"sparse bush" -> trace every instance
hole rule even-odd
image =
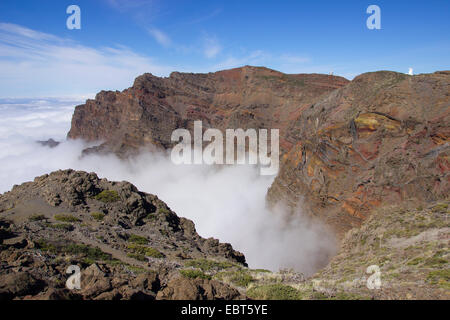
[[[99,201],[106,203],[112,203],[116,202],[120,200],[120,198],[117,191],[113,190],[105,190],[95,196],[93,198]]]
[[[412,266],[414,265],[417,265],[422,262],[423,262],[423,258],[422,257],[419,257],[415,258],[411,260],[406,264]]]
[[[112,264],[119,262],[119,260],[112,258],[112,256],[102,251],[101,249],[82,244],[68,243],[70,244],[59,244],[59,245],[51,243],[43,239],[34,242],[36,248],[42,250],[40,251],[49,252],[53,254],[67,254],[76,256],[80,256],[85,264],[91,264],[100,261],[107,263]]]
[[[32,215],[27,219],[32,222],[45,220],[47,219],[44,215],[40,214],[34,214]]]
[[[246,295],[252,299],[265,300],[298,300],[302,299],[301,293],[296,289],[290,286],[279,284],[271,284],[269,285],[265,285],[251,288],[247,291]]]
[[[134,254],[136,254],[143,255],[145,259],[145,257],[159,258],[163,258],[164,256],[162,253],[155,249],[151,247],[148,247],[136,244],[129,244],[128,247],[128,249],[132,250]]]
[[[227,282],[230,282],[235,285],[241,287],[246,287],[251,283],[255,281],[255,280],[248,271],[249,270],[244,269],[242,270],[232,271],[228,271],[220,272],[215,275],[215,277],[219,280]]]
[[[109,254],[104,252],[100,249],[96,247],[92,247],[87,245],[81,244],[70,244],[60,249],[65,253],[75,255],[79,255],[83,256],[82,261],[86,264],[92,264],[97,262],[102,261],[109,264],[115,264],[121,261],[115,259]]]
[[[435,285],[437,285],[442,288],[450,290],[450,269],[444,269],[442,270],[437,270],[429,272],[427,276],[427,280],[430,284]]]
[[[104,213],[98,212],[95,212],[91,213],[91,215],[94,219],[98,221],[102,221],[104,219],[105,215]]]
[[[170,214],[170,210],[169,210],[165,208],[160,208],[159,210],[158,208],[158,213],[161,214]]]
[[[54,245],[50,243],[49,243],[44,239],[40,239],[34,242],[35,247],[40,250],[46,252],[51,252],[53,253],[57,251],[57,247]]]
[[[54,216],[54,218],[56,221],[72,223],[78,222],[82,221],[73,215],[65,214],[58,214]]]
[[[136,253],[128,253],[127,256],[131,258],[135,259],[139,261],[145,261],[147,260],[145,255],[144,254]]]
[[[259,273],[271,273],[272,271],[265,269],[253,269],[250,271],[254,272]]]
[[[131,234],[128,239],[128,242],[144,245],[148,243],[149,242],[147,238],[145,237],[133,234]]]
[[[446,213],[448,209],[448,204],[446,203],[440,203],[436,205],[432,208],[432,212],[437,213]]]
[[[211,280],[211,276],[206,274],[199,270],[189,269],[185,269],[179,271],[181,275],[187,278],[192,279],[204,279]]]
[[[219,270],[231,268],[234,266],[231,262],[217,262],[212,260],[204,259],[198,259],[194,260],[186,261],[185,266],[190,267],[201,269],[203,271],[208,271],[213,269],[217,269]]]
[[[425,265],[428,266],[438,266],[449,263],[448,262],[448,260],[442,256],[445,254],[445,251],[438,251],[430,258],[426,261]]]

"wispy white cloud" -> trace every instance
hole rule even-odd
[[[208,59],[215,58],[222,50],[222,48],[219,42],[216,37],[212,37],[208,36],[204,38],[204,54]]]
[[[85,46],[73,41],[37,31],[18,25],[7,23],[0,23],[0,97],[25,96],[47,96],[90,93],[99,91],[103,89],[123,89],[130,86],[138,75],[148,72],[158,75],[166,75],[177,68],[159,64],[152,58],[135,52],[129,48],[123,46],[96,48]]]
[[[151,29],[148,29],[149,34],[161,45],[165,47],[168,47],[172,45],[172,41],[168,35],[162,31],[158,29],[154,28],[149,28]]]

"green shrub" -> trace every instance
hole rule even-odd
[[[250,271],[254,272],[261,273],[271,273],[272,271],[265,269],[253,269]]]
[[[211,280],[211,276],[206,274],[199,270],[189,269],[185,269],[179,271],[181,275],[187,278],[192,279],[204,279]]]
[[[50,243],[43,239],[34,242],[36,248],[46,252],[50,252],[54,254],[58,253],[61,254],[67,254],[76,256],[80,256],[85,264],[91,264],[100,261],[110,264],[122,263],[118,260],[111,257],[113,256],[102,251],[101,249],[82,244],[71,243],[67,244],[56,244]]]
[[[147,238],[145,237],[133,234],[131,234],[128,238],[128,242],[144,245],[148,243],[149,242]]]
[[[302,299],[301,292],[290,286],[279,284],[269,284],[271,285],[266,285],[255,287],[248,289],[246,295],[250,298],[260,300],[298,300]]]
[[[129,244],[127,248],[133,251],[133,253],[143,255],[147,257],[159,258],[163,258],[164,256],[162,253],[155,249],[151,247],[148,247],[136,244]]]
[[[54,218],[56,221],[67,222],[78,222],[82,221],[73,215],[65,214],[58,214],[54,216]]]
[[[407,265],[417,265],[422,262],[423,262],[423,258],[422,257],[418,257],[416,258],[415,258],[411,260],[408,263],[407,261]]]
[[[242,287],[246,287],[252,282],[255,280],[251,275],[246,273],[240,272],[236,272],[236,274],[231,277],[230,281],[236,285]]]
[[[149,213],[144,219],[151,221],[153,221],[157,220],[157,216],[153,213]]]
[[[32,215],[27,219],[32,222],[36,221],[40,221],[48,219],[43,215],[41,214],[34,214]]]
[[[217,262],[212,260],[204,259],[198,259],[194,260],[186,261],[185,266],[190,267],[201,269],[203,271],[208,271],[214,269],[219,269],[219,270],[231,268],[234,266],[231,262]]]
[[[170,214],[170,210],[169,210],[166,208],[160,208],[159,210],[158,208],[158,213],[161,214]]]
[[[135,259],[139,261],[145,261],[147,260],[145,255],[144,254],[136,253],[128,253],[127,256],[131,258]]]
[[[437,270],[429,272],[427,276],[427,280],[430,284],[437,285],[445,289],[446,289],[450,290],[450,269],[444,269],[442,270]]]
[[[255,281],[255,280],[248,271],[244,269],[245,270],[232,271],[228,271],[220,272],[215,275],[216,278],[223,281],[228,281],[234,284],[235,285],[242,287],[246,287],[251,283]]]
[[[108,254],[104,252],[100,249],[96,247],[92,247],[87,245],[81,244],[70,244],[65,247],[64,251],[71,254],[78,255],[84,255],[89,258],[91,258],[95,260],[111,260],[111,255]]]
[[[104,213],[98,212],[95,212],[91,213],[91,215],[94,219],[98,221],[102,221],[104,219],[105,215]]]
[[[131,265],[124,265],[125,268],[130,271],[134,273],[139,273],[137,274],[145,273],[148,271],[145,268],[133,266]]]
[[[440,203],[436,205],[432,208],[432,212],[437,213],[446,213],[448,209],[448,204],[444,203]]]
[[[120,200],[120,198],[117,191],[113,190],[105,190],[95,196],[93,198],[99,201],[106,203],[111,203],[116,202]]]
[[[427,260],[425,265],[428,266],[436,266],[443,265],[448,263],[448,260],[442,257],[438,256],[433,256],[433,257]]]
[[[46,252],[53,252],[51,253],[57,252],[57,247],[53,244],[49,243],[45,240],[44,239],[40,239],[34,242],[35,247],[40,250]]]

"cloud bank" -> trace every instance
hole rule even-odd
[[[301,215],[300,211],[293,217],[287,217],[282,207],[272,210],[266,209],[265,198],[267,190],[275,177],[260,176],[258,168],[249,166],[229,166],[218,168],[207,166],[177,166],[172,164],[167,154],[145,153],[136,158],[124,162],[113,156],[103,156],[93,155],[80,159],[79,155],[86,146],[82,141],[67,141],[52,149],[39,145],[34,141],[52,138],[63,140],[69,128],[73,109],[70,105],[73,101],[56,100],[0,101],[0,168],[0,192],[9,191],[13,185],[33,180],[37,176],[57,170],[71,168],[95,173],[110,180],[123,180],[130,181],[143,191],[155,194],[164,201],[179,215],[193,220],[200,235],[207,237],[213,237],[232,244],[234,248],[243,252],[251,268],[266,268],[276,271],[281,268],[291,268],[309,275],[326,262],[335,250],[333,238],[321,225],[313,224]]]
[[[97,92],[103,89],[123,89],[129,87],[137,76],[146,72],[151,72],[157,75],[168,75],[174,68],[157,64],[153,58],[139,54],[124,46],[96,48],[85,46],[71,40],[32,30],[18,25],[7,23],[0,23],[0,96],[7,97],[40,96],[76,94],[90,92]]]

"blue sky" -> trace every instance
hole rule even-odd
[[[0,5],[0,97],[76,96],[91,94],[103,89],[121,90],[132,85],[133,79],[146,71],[166,77],[172,71],[207,72],[247,65],[265,66],[289,73],[334,73],[351,79],[360,73],[379,70],[406,72],[411,66],[415,73],[426,73],[450,68],[450,0],[332,1],[327,0],[305,1],[241,1],[229,0],[225,1],[115,0],[1,0]],[[82,30],[67,30],[66,25],[66,7],[76,3],[81,9]],[[367,7],[376,3],[381,9],[381,30],[370,30],[366,27]]]

